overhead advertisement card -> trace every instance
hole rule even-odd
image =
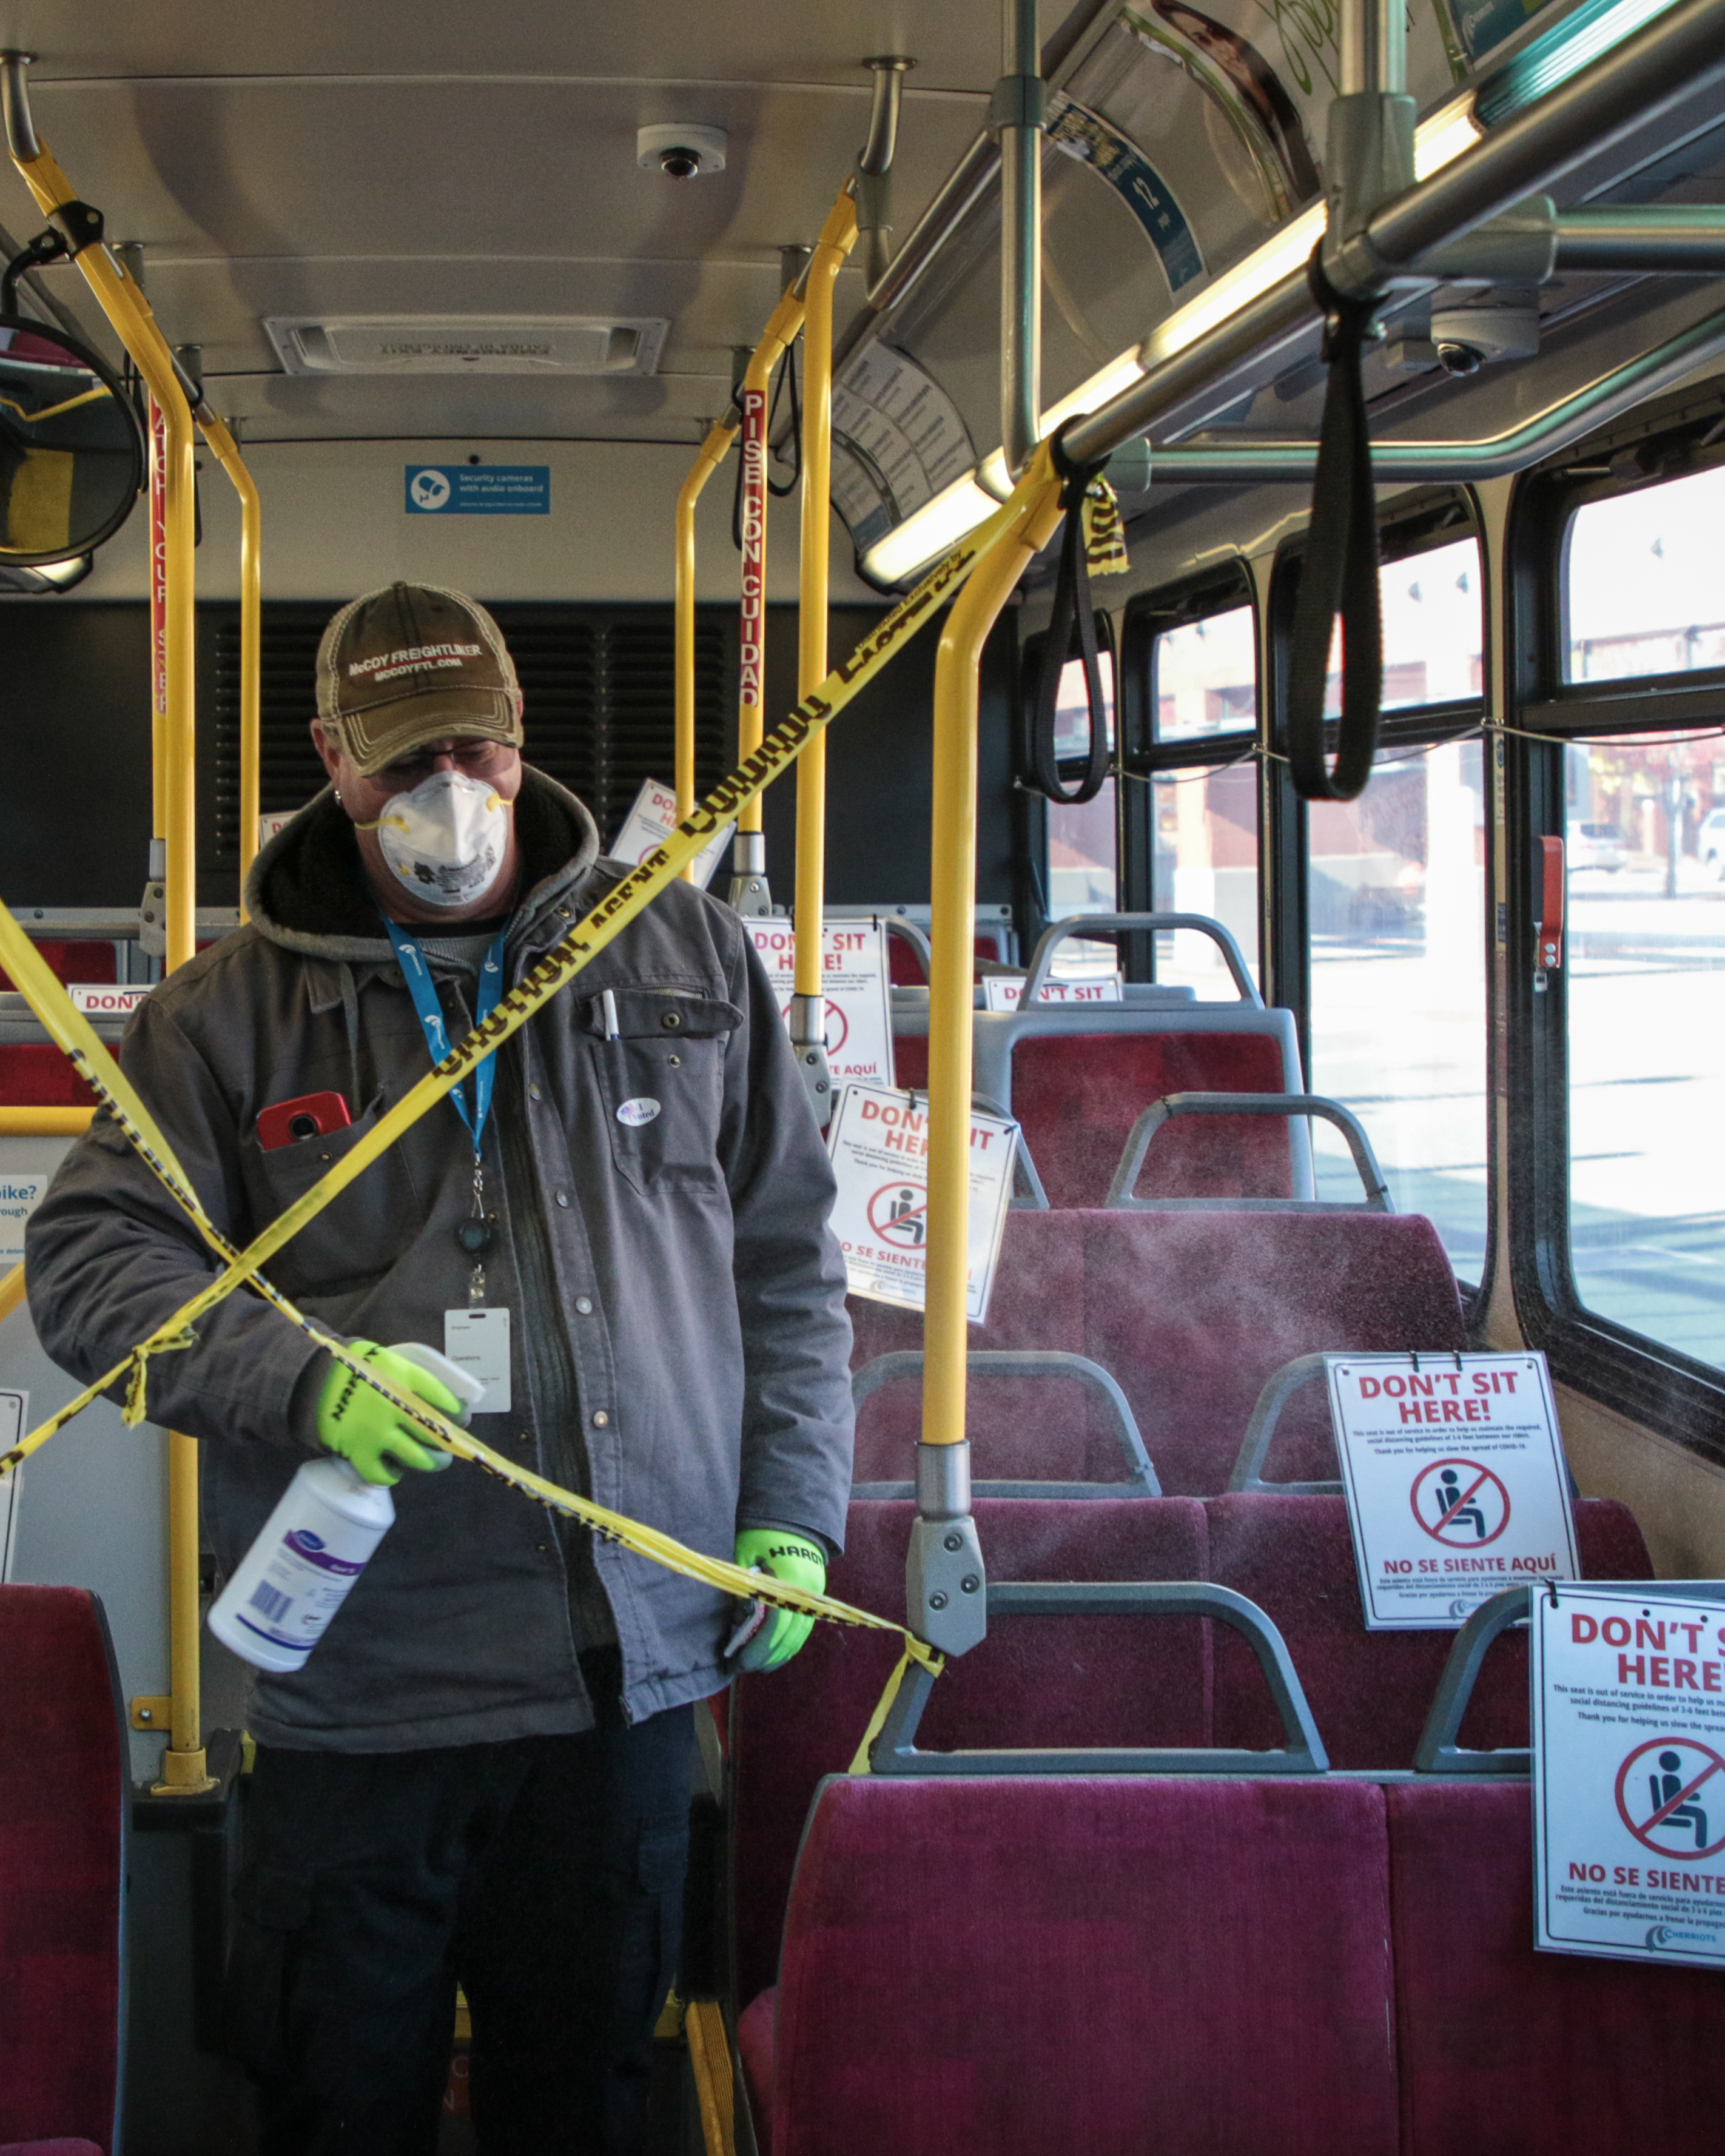
[[[886,930],[876,919],[824,924],[823,941],[823,966],[826,1005],[825,1048],[834,1086],[851,1083],[891,1086],[894,1078],[891,989]],[[774,985],[783,1014],[788,1018],[794,987],[795,933],[790,919],[752,919],[746,924]]]
[[[1725,1606],[1644,1585],[1599,1590],[1591,1584],[1534,1595],[1531,1625],[1535,1819],[1535,1945],[1548,1951],[1725,1968]]]
[[[634,867],[655,850],[671,835],[678,823],[675,791],[651,778],[644,782],[608,851],[608,857]],[[694,859],[693,880],[701,889],[706,889],[731,840],[733,827],[729,825]]]
[[[839,1188],[831,1223],[845,1255],[850,1291],[857,1296],[919,1310],[925,1306],[927,1221],[927,1163],[928,1111],[926,1095],[850,1084],[840,1089],[827,1137]],[[974,1111],[972,1117],[967,1310],[970,1322],[980,1323],[986,1314],[1010,1199],[1017,1125],[1005,1119]]]
[[[1123,976],[1117,971],[1098,978],[1045,980],[1039,993],[1035,1007],[1064,1007],[1078,1004],[1119,1004],[1123,1001]],[[985,1009],[991,1011],[1014,1011],[1021,1007],[1025,979],[1024,976],[984,974],[982,980]]]
[[[1493,1594],[1528,1580],[1574,1578],[1579,1573],[1562,1443],[1543,1355],[1426,1354],[1389,1356],[1329,1355],[1325,1364],[1367,1629],[1454,1629]]]

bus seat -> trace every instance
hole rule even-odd
[[[1084,1355],[1112,1375],[1124,1392],[1166,1494],[1207,1496],[1225,1489],[1253,1407],[1266,1378],[1296,1356],[1321,1350],[1369,1353],[1466,1346],[1460,1296],[1447,1257],[1430,1223],[1417,1214],[1020,1211],[1009,1213],[987,1324],[969,1328],[971,1350],[1053,1348]],[[1322,1389],[1310,1386],[1291,1401],[1272,1455],[1277,1476],[1331,1477],[1336,1471]],[[1030,1447],[1047,1430],[1047,1385],[993,1382],[977,1400],[995,1442]],[[855,1364],[922,1344],[921,1313],[852,1297]],[[901,1460],[921,1426],[916,1388],[897,1384],[869,1404],[868,1457]],[[1098,1402],[1084,1400],[1086,1480],[1118,1478],[1119,1445]]]
[[[1027,1013],[978,1013],[974,1018],[974,1087],[1006,1106],[1020,1123],[1053,1207],[1101,1207],[1132,1126],[1142,1110],[1168,1093],[1188,1091],[1281,1092],[1302,1091],[1297,1045],[1290,1012],[1233,1004],[1039,1008]],[[1140,1185],[1140,1194],[1158,1198],[1310,1196],[1310,1163],[1305,1128],[1271,1118],[1217,1117],[1186,1121],[1159,1138]],[[917,1014],[919,1030],[895,1033],[895,1065],[901,1087],[927,1086],[927,1017]]]
[[[937,1750],[1002,1744],[1208,1745],[1209,1629],[1199,1620],[1096,1619],[1016,1618],[947,1669],[936,1686],[918,1740]],[[898,1655],[894,1636],[818,1625],[807,1646],[783,1671],[737,1681],[732,1714],[735,1949],[738,1999],[748,1999],[774,1979],[784,1902],[809,1805],[822,1775],[847,1769]],[[991,1577],[1004,1579],[1202,1579],[1207,1562],[1203,1507],[1191,1501],[1122,1500],[977,1500],[974,1517]],[[905,1556],[915,1509],[908,1501],[853,1503],[845,1554],[834,1563],[829,1585],[836,1597],[902,1622],[905,1607]]]
[[[1527,1782],[1433,1776],[1386,1789],[1404,2152],[1421,2156],[1621,2156],[1625,2150],[1702,2149],[1713,2142],[1725,2102],[1725,1974],[1533,1951],[1531,1808]]]
[[[85,939],[40,939],[33,942],[38,954],[63,983],[101,984],[116,981],[116,947],[110,941]],[[3,969],[0,969],[0,990],[13,992],[16,986]]]
[[[1260,1604],[1284,1635],[1333,1767],[1379,1771],[1411,1767],[1425,1718],[1455,1637],[1451,1630],[1368,1631],[1362,1621],[1356,1566],[1343,1497],[1235,1493],[1208,1501],[1210,1578]],[[1461,1741],[1472,1748],[1497,1749],[1528,1743],[1526,1635],[1516,1631],[1497,1642],[1476,1683]],[[1279,1727],[1255,1663],[1243,1644],[1224,1631],[1214,1641],[1214,1742],[1219,1745],[1260,1746],[1276,1743]],[[1583,1577],[1651,1579],[1652,1566],[1632,1512],[1615,1500],[1581,1500],[1574,1507]]]
[[[1391,2156],[1397,2145],[1395,2065],[1389,2024],[1388,1866],[1382,1791],[1318,1775],[1230,1781],[1198,1777],[833,1778],[819,1790],[789,1897],[780,1989],[743,2015],[742,2050],[757,2128],[772,2156],[951,2156],[954,2150],[1012,2156],[1081,2150],[1113,2156],[1158,2148],[1202,2156]]]
[[[59,1049],[40,1040],[0,1043],[0,1106],[94,1106],[97,1096],[77,1074]],[[116,947],[110,942],[85,939],[44,939],[36,942],[37,952],[62,982],[99,984],[116,980]],[[15,993],[11,978],[0,969],[0,993]]]
[[[0,2141],[111,2149],[117,2133],[121,2032],[124,1851],[129,1764],[124,1716],[105,1614],[95,1595],[71,1587],[0,1586],[0,1666],[6,1672],[4,1717],[0,1718]]]

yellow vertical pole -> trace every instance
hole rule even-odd
[[[803,302],[790,292],[778,301],[745,372],[737,396],[743,431],[742,590],[739,670],[738,761],[744,761],[759,749],[764,730],[765,593],[767,560],[767,393],[773,367],[798,334],[803,322]],[[733,854],[732,901],[747,914],[771,910],[766,873],[761,801],[758,796],[741,811]]]
[[[805,280],[803,403],[799,601],[798,695],[806,697],[824,680],[828,670],[833,318],[835,280],[858,235],[853,194],[849,183],[835,202],[817,241]],[[824,732],[806,746],[797,769],[794,991],[790,1014],[791,1037],[820,1122],[830,1117],[831,1084],[825,1055],[825,999],[823,968],[826,742]]]
[[[917,1514],[907,1570],[909,1623],[920,1635],[946,1651],[962,1652],[981,1639],[986,1621],[981,1558],[971,1520],[966,1414],[968,1245],[979,662],[985,639],[1023,571],[1059,524],[1060,486],[1045,445],[1038,450],[1018,489],[1024,511],[978,564],[950,613],[938,645],[934,684],[927,1277],[922,1436],[917,1450]]]
[[[104,244],[83,244],[75,257],[88,285],[132,359],[161,412],[164,433],[167,712],[161,734],[162,827],[166,840],[167,964],[170,972],[194,955],[196,927],[195,787],[195,476],[193,419],[169,351],[144,295]],[[172,1728],[160,1791],[191,1794],[211,1787],[202,1738],[198,1583],[198,1455],[194,1440],[168,1434],[170,1659],[172,1695]],[[80,198],[50,152],[38,139],[28,157],[13,143],[13,161],[43,213],[49,215]]]
[[[197,415],[201,432],[235,490],[241,511],[239,758],[239,801],[241,918],[245,920],[244,886],[258,848],[260,808],[261,505],[259,490],[228,427],[205,406],[200,405]]]
[[[697,502],[709,479],[725,459],[737,429],[721,421],[710,429],[677,498],[675,517],[675,787],[678,821],[688,817],[696,804],[696,554],[695,516]],[[693,863],[681,871],[684,880],[693,880]]]

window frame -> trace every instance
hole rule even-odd
[[[1507,1072],[1510,1277],[1517,1318],[1529,1345],[1546,1354],[1554,1379],[1644,1424],[1656,1399],[1659,1432],[1715,1463],[1725,1464],[1725,1373],[1588,1307],[1576,1286],[1570,1246],[1568,968],[1548,974],[1543,993],[1535,990],[1535,942],[1543,837],[1567,835],[1563,758],[1570,743],[1603,737],[1709,732],[1725,726],[1725,669],[1646,674],[1607,682],[1568,683],[1567,549],[1574,513],[1589,502],[1638,491],[1725,462],[1725,448],[1697,442],[1725,415],[1725,383],[1656,406],[1528,476],[1517,490],[1509,526],[1510,725],[1519,730],[1505,742],[1507,814]]]

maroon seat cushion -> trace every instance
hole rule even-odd
[[[1101,1207],[1137,1116],[1159,1097],[1181,1091],[1278,1092],[1287,1089],[1281,1042],[1266,1033],[1036,1034],[1014,1042],[1010,1098],[1052,1207]],[[1273,1117],[1204,1117],[1179,1121],[1154,1138],[1137,1191],[1143,1197],[1289,1197],[1292,1191],[1286,1122]]]
[[[926,1748],[1205,1745],[1209,1741],[1208,1626],[1195,1619],[1002,1617],[981,1646],[949,1664],[937,1685],[916,1741]],[[747,2000],[774,1980],[781,1922],[798,1839],[819,1779],[847,1768],[898,1655],[893,1636],[821,1625],[795,1661],[768,1676],[741,1678],[734,1688],[732,1719],[734,1924],[737,1997]],[[1204,1576],[1204,1508],[1191,1501],[978,1501],[974,1517],[990,1576],[998,1579],[1195,1579]],[[829,1586],[838,1598],[902,1621],[906,1553],[915,1508],[909,1502],[852,1504],[845,1554],[834,1565]]]
[[[780,2156],[1049,2156],[1049,2152],[1217,2156],[1390,2156],[1396,2147],[1396,2094],[1389,2015],[1387,1868],[1382,1794],[1374,1784],[1098,1777],[1091,1779],[835,1779],[821,1790],[801,1855],[787,1919],[773,2068],[772,2140]]]
[[[96,2144],[83,2139],[61,2138],[47,2140],[0,2144],[0,2156],[103,2156],[103,2152]]]
[[[118,2077],[123,1835],[127,1766],[121,1712],[105,1623],[96,1599],[80,1589],[16,1585],[0,1587],[0,1668],[5,1671],[5,1713],[0,1717],[0,2142],[57,2137],[108,2146],[114,2133]]]
[[[1363,1624],[1345,1501],[1340,1496],[1283,1496],[1240,1492],[1209,1500],[1210,1578],[1258,1603],[1282,1631],[1333,1767],[1372,1770],[1409,1768],[1455,1637],[1453,1630],[1368,1631]],[[1494,1643],[1484,1662],[1460,1737],[1464,1744],[1480,1750],[1525,1746],[1528,1742],[1526,1635],[1514,1631]],[[1219,1626],[1214,1645],[1214,1743],[1259,1748],[1276,1743],[1279,1727],[1258,1666],[1242,1640]],[[1632,1513],[1615,1501],[1581,1501],[1574,1509],[1583,1576],[1601,1578],[1651,1578],[1652,1568]]]
[[[737,2018],[737,2044],[761,2156],[772,2156],[771,2113],[775,2070],[776,2023],[778,1990],[776,1985],[756,1997]]]
[[[1725,1974],[1533,1951],[1531,1803],[1528,1785],[1423,1782],[1387,1789],[1403,2127],[1405,2156],[1611,2156],[1717,2148],[1725,2112]]]
[[[1434,1228],[1424,1218],[1367,1214],[1085,1214],[1086,1353],[1115,1375],[1132,1407],[1165,1493],[1204,1496],[1225,1490],[1253,1405],[1264,1383],[1282,1363],[1310,1352],[1458,1349],[1466,1343],[1455,1276]],[[1313,1389],[1310,1409],[1324,1435],[1320,1476],[1335,1473],[1321,1387]],[[1273,1472],[1299,1479],[1304,1464],[1295,1445],[1276,1446]]]

